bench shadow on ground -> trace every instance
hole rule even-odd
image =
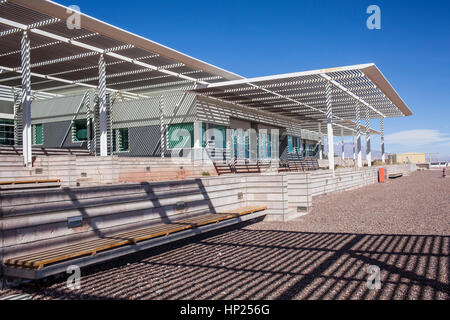
[[[82,269],[81,290],[70,291],[66,286],[66,275],[59,279],[51,279],[42,287],[25,290],[39,298],[88,299],[302,299],[449,299],[449,255],[450,237],[434,235],[403,235],[299,232],[268,230],[251,230],[245,227],[252,223],[243,223],[238,226],[228,228],[131,255],[99,265]],[[380,267],[381,289],[369,290],[367,286],[368,267],[373,265]]]

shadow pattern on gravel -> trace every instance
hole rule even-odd
[[[44,287],[23,289],[27,292],[32,293],[35,299],[449,299],[449,236],[330,233],[254,230],[232,228],[196,238],[196,241],[186,241],[136,254],[98,266],[82,269],[81,290],[69,291],[64,280],[53,280]],[[368,266],[380,267],[381,289],[371,290],[367,288]]]

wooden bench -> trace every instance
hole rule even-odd
[[[4,181],[0,182],[0,191],[5,190],[27,189],[40,188],[51,188],[60,187],[61,183],[60,179],[38,179],[36,180],[28,180],[8,181]]]
[[[267,206],[250,206],[212,214],[205,214],[194,217],[179,220],[172,223],[160,224],[107,236],[100,238],[70,245],[28,254],[12,258],[7,259],[3,262],[7,267],[22,268],[40,270],[45,267],[53,264],[80,257],[87,256],[93,256],[100,252],[119,247],[138,243],[142,241],[165,236],[185,230],[197,228],[197,227],[215,223],[266,210]]]
[[[233,171],[231,165],[227,163],[214,162],[214,166],[216,171],[219,176],[225,174],[229,174],[233,173]]]
[[[256,163],[252,163],[242,164],[236,163],[234,167],[234,172],[238,174],[249,173],[260,173],[261,171],[259,165]]]
[[[268,161],[259,161],[255,163],[237,163],[235,162],[230,164],[226,163],[215,162],[214,164],[217,174],[220,175],[234,173],[238,174],[251,173],[259,173],[270,167],[271,163]]]
[[[287,172],[308,171],[319,170],[320,168],[319,164],[317,159],[309,158],[304,158],[306,159],[298,160],[289,160],[280,166],[280,167],[278,171],[281,172]]]
[[[320,169],[320,167],[317,159],[309,158],[302,160],[302,165],[305,171],[309,171],[316,170]]]

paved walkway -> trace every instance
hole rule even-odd
[[[416,172],[411,176],[347,192],[316,198],[311,214],[288,223],[269,223],[261,222],[224,230],[205,236],[137,254],[95,267],[82,269],[81,290],[71,291],[66,288],[65,278],[54,279],[40,288],[31,287],[6,291],[0,294],[29,293],[36,299],[68,298],[87,299],[336,299],[449,299],[450,195],[450,178],[442,179],[438,171]],[[367,286],[369,266],[380,271],[380,289],[370,290]]]

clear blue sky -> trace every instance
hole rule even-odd
[[[78,5],[82,12],[246,77],[251,77],[372,62],[377,65],[414,113],[413,117],[386,119],[385,124],[389,152],[419,151],[424,152],[440,152],[450,158],[450,1],[327,1],[323,0],[273,1],[252,1],[248,0],[232,1],[176,1],[154,1],[56,0],[63,5]],[[366,26],[366,8],[373,3],[381,8],[381,30],[369,30]],[[376,138],[372,149],[379,149]],[[378,122],[373,127],[378,129]]]

